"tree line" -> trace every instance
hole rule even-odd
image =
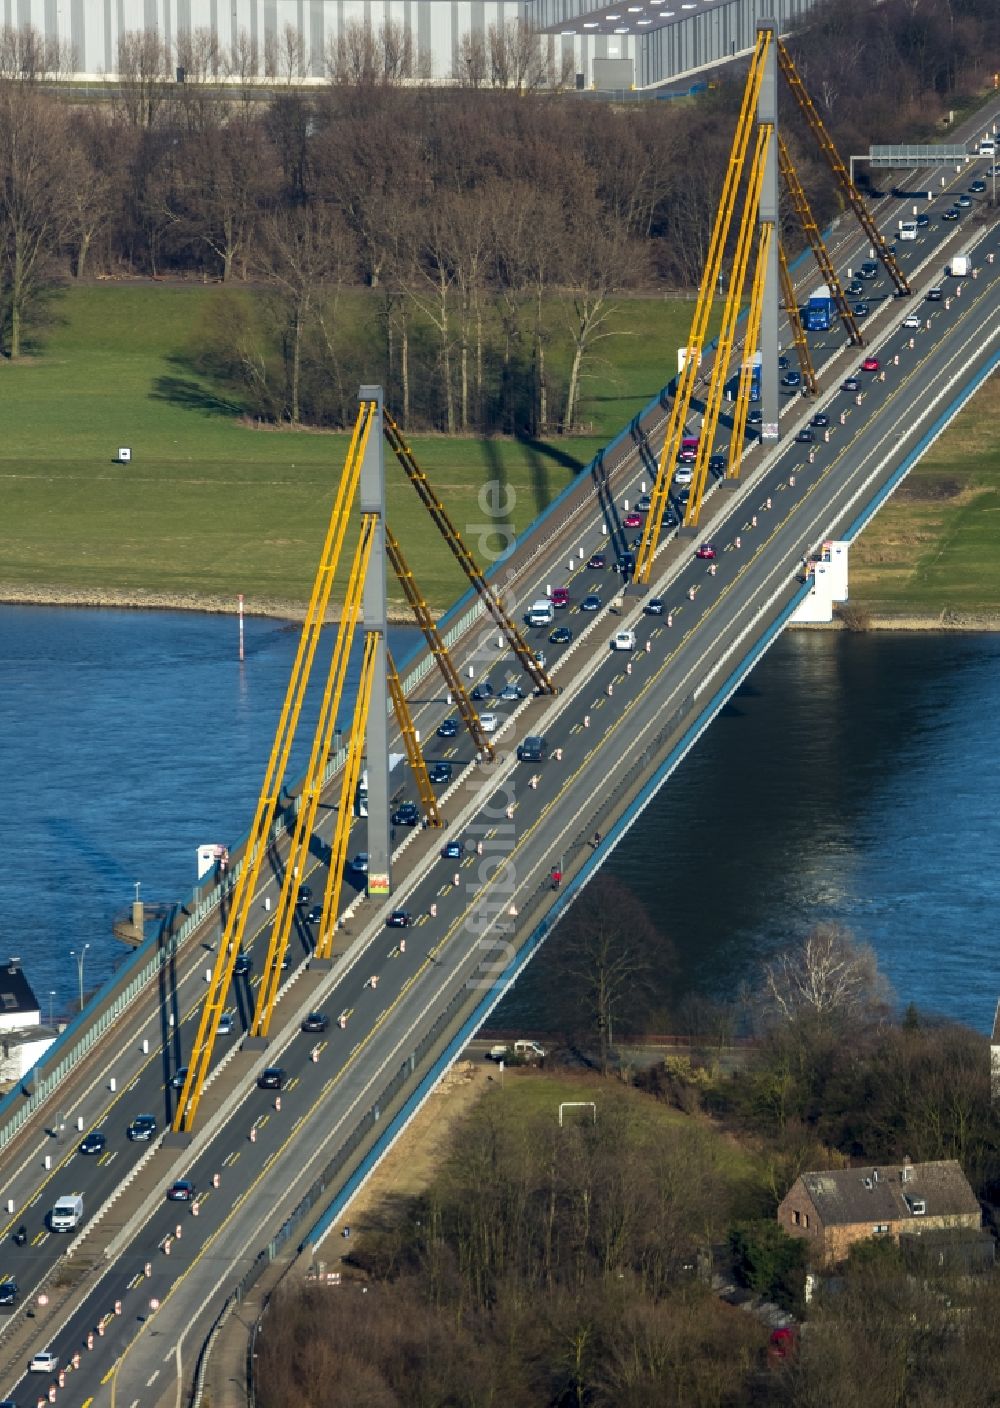
[[[46,295],[61,278],[191,276],[237,292],[221,300],[198,335],[198,364],[247,414],[279,423],[338,427],[352,420],[357,383],[381,378],[407,425],[446,431],[543,435],[577,425],[583,379],[594,374],[617,297],[698,286],[743,82],[732,74],[691,104],[647,102],[620,108],[563,93],[547,42],[523,26],[506,26],[462,47],[454,89],[421,86],[421,62],[400,30],[348,26],[324,61],[330,83],[312,91],[296,86],[306,64],[295,29],[268,38],[266,63],[245,35],[224,55],[208,30],[182,36],[172,53],[154,31],[123,33],[108,103],[82,104],[61,80],[73,59],[29,28],[0,31],[0,351],[15,359],[43,321]],[[808,85],[843,151],[925,133],[967,87],[981,87],[1000,50],[996,7],[986,0],[836,1],[817,10],[794,45]],[[838,198],[824,165],[791,113],[786,133],[821,223],[834,213]],[[262,65],[276,84],[263,93],[254,80]],[[345,295],[360,290],[367,295],[362,315]],[[186,69],[183,84],[171,80],[173,62]]]

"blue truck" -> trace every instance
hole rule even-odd
[[[834,303],[828,286],[822,284],[810,294],[808,302],[801,312],[802,325],[806,331],[825,331],[830,329],[835,312]]]

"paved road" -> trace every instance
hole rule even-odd
[[[591,624],[576,608],[566,614],[572,629],[590,631],[563,652],[556,679],[572,678],[556,701],[528,701],[512,709],[519,733],[543,729],[552,748],[563,748],[566,765],[546,764],[536,791],[513,762],[491,770],[496,785],[481,798],[482,769],[457,784],[449,805],[456,834],[505,861],[499,877],[483,880],[475,851],[456,865],[427,858],[405,902],[419,922],[407,933],[405,954],[381,931],[341,980],[330,1013],[349,1012],[345,1033],[336,1028],[313,1062],[314,1039],[296,1036],[280,1057],[290,1076],[280,1112],[251,1082],[262,1059],[234,1051],[218,1083],[243,1094],[236,1125],[183,1167],[207,1191],[216,1172],[223,1184],[201,1199],[197,1221],[181,1211],[184,1234],[167,1257],[161,1248],[178,1215],[161,1205],[77,1316],[57,1335],[56,1348],[67,1355],[120,1299],[124,1310],[71,1381],[75,1402],[97,1393],[106,1368],[137,1328],[136,1306],[154,1295],[162,1304],[142,1337],[173,1343],[170,1315],[187,1325],[192,1303],[210,1305],[215,1287],[252,1258],[276,1220],[271,1207],[258,1216],[251,1193],[261,1186],[282,1188],[281,1207],[290,1207],[385,1076],[412,1048],[423,1023],[505,951],[504,919],[511,894],[536,899],[555,860],[568,866],[615,766],[623,771],[652,747],[668,719],[710,688],[705,659],[716,660],[716,673],[735,661],[732,645],[769,592],[776,602],[789,587],[789,563],[830,529],[846,480],[881,474],[915,408],[947,384],[960,347],[965,364],[995,337],[996,286],[984,271],[951,305],[921,305],[931,323],[914,336],[894,333],[885,352],[904,359],[882,382],[865,377],[860,409],[852,396],[833,393],[834,435],[808,466],[806,446],[788,446],[752,487],[713,493],[706,510],[714,518],[725,499],[729,520],[705,528],[720,544],[716,574],[691,560],[691,544],[668,546],[662,562],[675,624],[640,616],[632,674],[606,644],[617,621],[602,610]],[[8,1251],[9,1266],[27,1286],[51,1264],[64,1240],[44,1233],[40,1217],[57,1194],[81,1188],[91,1214],[141,1154],[124,1140],[124,1125],[141,1108],[167,1119],[170,1112],[164,1077],[183,1059],[184,1039],[204,985],[201,960],[194,960],[165,999],[176,1015],[165,1044],[162,1016],[150,1017],[144,1038],[131,1031],[111,1069],[121,1069],[113,1096],[103,1081],[62,1113],[108,1130],[106,1156],[90,1160],[69,1151],[39,1187],[38,1145],[4,1178],[8,1196],[35,1190],[26,1217],[32,1239],[31,1251]],[[322,1001],[330,979],[298,970],[283,1009]],[[567,570],[560,573],[577,602],[593,587],[609,600],[611,574]],[[574,539],[588,552],[602,541],[596,514],[583,514]],[[938,222],[930,224],[909,263],[929,257],[950,228]],[[151,1356],[141,1340],[120,1373],[151,1377]],[[529,599],[559,565],[551,558],[525,578],[523,599]],[[420,726],[429,730],[443,711],[439,699],[420,705]],[[796,420],[816,410],[791,396],[784,415]],[[620,499],[638,492],[638,472],[618,488]],[[873,321],[902,315],[903,305],[889,302]],[[433,837],[413,837],[409,850],[434,850]],[[150,1164],[166,1168],[177,1156],[157,1150]],[[164,1366],[149,1389],[158,1394],[170,1371]],[[251,994],[243,990],[235,1003],[245,1017]],[[321,1104],[322,1130],[309,1114]],[[267,923],[261,906],[257,948]],[[584,658],[596,668],[580,678]],[[501,888],[512,872],[516,889]],[[756,507],[760,533],[750,526]],[[303,955],[309,935],[299,931]]]

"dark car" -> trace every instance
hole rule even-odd
[[[176,1090],[181,1090],[185,1083],[189,1069],[185,1065],[178,1068],[169,1081],[170,1088]]]
[[[437,785],[445,784],[451,781],[453,770],[452,763],[439,761],[432,764],[428,770],[428,777],[431,783]]]
[[[350,869],[358,874],[367,874],[369,867],[369,858],[368,853],[359,852],[355,856],[349,863]]]
[[[483,701],[492,697],[494,692],[491,684],[489,680],[483,680],[472,689],[471,696],[472,701]]]
[[[436,730],[438,737],[447,738],[455,737],[458,732],[458,721],[453,718],[448,718]]]
[[[942,221],[958,221],[960,217],[960,212],[958,208],[953,206],[942,212],[941,217]]]
[[[252,967],[252,956],[248,953],[241,951],[236,957],[233,971],[235,976],[246,976],[250,974]]]
[[[751,409],[747,416],[747,425],[751,427],[756,427],[762,425],[762,412],[758,409]]]
[[[546,741],[543,737],[528,735],[518,747],[517,752],[518,760],[524,762],[543,762],[547,749]]]
[[[580,604],[580,611],[591,612],[599,610],[602,604],[600,597],[595,594],[589,594]]]
[[[173,1182],[167,1190],[166,1197],[168,1201],[189,1202],[194,1201],[195,1193],[195,1186],[192,1181],[185,1179],[180,1179]]]
[[[587,568],[591,570],[598,570],[603,569],[607,566],[605,553],[594,553],[587,562]]]
[[[918,227],[927,227],[930,222],[930,217],[925,213],[921,213],[916,216],[916,223]]]
[[[783,354],[778,356],[778,367],[782,370],[786,370],[791,366],[789,359],[786,355]]]
[[[853,310],[854,316],[863,318],[869,316],[870,310],[868,303],[862,301],[855,304]]]
[[[986,190],[986,183],[982,180],[975,180],[970,185],[969,190],[971,194],[983,194]]]
[[[498,698],[502,701],[508,702],[522,700],[525,696],[524,691],[518,683],[510,682],[503,686],[499,693]]]
[[[927,292],[925,296],[925,301],[933,302],[942,301],[943,297],[943,290],[939,287],[932,287]]]
[[[304,905],[308,904],[312,897],[312,890],[310,886],[306,884],[300,884],[298,888],[296,903],[298,905]]]
[[[648,512],[651,507],[652,500],[650,494],[644,492],[640,497],[637,503],[637,509],[641,512]]]
[[[796,434],[795,439],[797,443],[813,443],[815,440],[815,434],[812,428],[808,427],[804,427]]]
[[[781,378],[781,384],[786,387],[794,388],[800,386],[802,378],[800,372],[792,370],[785,373]]]
[[[408,911],[401,909],[397,909],[390,913],[386,921],[387,927],[394,928],[402,928],[411,927],[413,923],[412,915]]]
[[[814,415],[810,423],[813,427],[820,428],[825,428],[829,426],[830,422],[829,417],[827,414],[821,412]]]
[[[860,384],[856,376],[851,375],[844,379],[841,385],[841,389],[848,392],[857,392]]]
[[[548,638],[550,643],[560,645],[569,644],[572,640],[572,630],[566,627],[558,627],[551,632]]]
[[[157,1126],[155,1115],[144,1113],[137,1116],[130,1124],[127,1129],[127,1137],[134,1142],[149,1142],[155,1135]]]
[[[723,473],[726,469],[728,461],[726,456],[721,454],[713,454],[709,460],[709,470],[714,473],[718,474]]]
[[[848,297],[859,297],[864,291],[864,287],[860,280],[854,279],[846,286],[845,293]]]
[[[877,278],[879,270],[878,262],[872,260],[866,260],[860,265],[859,274],[862,279],[869,280]]]
[[[658,597],[651,597],[645,604],[643,608],[644,614],[655,616],[662,616],[664,613],[664,603],[662,599]]]
[[[406,826],[416,826],[420,819],[419,810],[415,803],[406,801],[402,803],[391,815],[391,821],[393,825]]]
[[[104,1151],[107,1143],[105,1134],[98,1130],[92,1130],[85,1135],[79,1146],[79,1152],[85,1155],[97,1155]]]
[[[18,1293],[18,1286],[16,1282],[13,1278],[5,1278],[0,1283],[0,1305],[5,1306],[9,1306],[15,1303]]]
[[[285,1069],[279,1067],[267,1067],[258,1075],[257,1086],[262,1089],[271,1089],[282,1090],[286,1077]]]
[[[327,1014],[319,1011],[314,1011],[309,1013],[303,1021],[301,1030],[304,1032],[315,1033],[325,1032],[328,1028],[329,1024],[329,1018]]]
[[[442,858],[451,859],[461,859],[464,854],[465,847],[463,841],[456,839],[452,839],[445,844],[441,851]]]

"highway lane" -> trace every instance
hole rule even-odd
[[[727,593],[740,592],[743,596],[726,629],[733,630],[751,606],[752,572],[787,575],[787,561],[801,549],[803,526],[792,517],[776,513],[772,531],[744,565],[723,550],[714,578],[706,565],[685,562],[668,589],[676,596],[677,631],[666,659],[654,662],[642,652],[633,659],[633,675],[628,675],[620,658],[605,654],[593,679],[588,679],[574,698],[571,691],[549,705],[529,704],[524,711],[552,715],[552,727],[543,725],[554,741],[566,738],[567,754],[582,725],[581,710],[592,710],[592,739],[608,719],[607,738],[623,738],[618,754],[624,766],[630,750],[646,748],[650,728],[660,726],[673,698],[683,698],[704,682],[705,641],[697,639],[699,625],[715,616]],[[996,277],[965,285],[970,297],[955,300],[950,308],[934,306],[924,361],[916,371],[903,369],[884,382],[869,382],[865,396],[902,399],[903,406],[887,429],[863,424],[852,399],[854,421],[825,448],[828,464],[815,460],[812,472],[799,459],[803,447],[789,446],[770,472],[770,478],[749,486],[736,515],[727,532],[742,527],[749,534],[748,514],[755,505],[763,518],[768,490],[776,505],[779,495],[791,495],[789,473],[795,473],[800,496],[816,495],[821,485],[831,497],[837,489],[839,468],[847,469],[850,459],[865,473],[867,458],[879,448],[878,436],[895,448],[900,416],[909,416],[914,401],[946,386],[949,366],[956,358],[954,347],[935,349],[934,337],[951,318],[949,326],[961,328],[963,342],[979,347],[994,334],[995,323],[984,317],[984,304],[995,303]],[[410,901],[424,920],[408,933],[407,955],[395,952],[387,972],[380,975],[380,988],[373,989],[360,966],[353,979],[354,1005],[349,1025],[370,1023],[369,1032],[389,1035],[387,1018],[405,990],[415,1001],[438,988],[440,964],[449,957],[451,982],[464,982],[485,957],[482,942],[489,930],[473,925],[473,937],[455,960],[447,951],[470,927],[469,891],[479,906],[492,904],[492,926],[504,910],[495,900],[496,883],[450,885],[451,862],[442,862],[430,868]],[[594,775],[585,773],[587,760],[597,757],[593,746],[581,765],[568,769],[556,794],[549,785],[533,790],[521,782],[515,789],[515,838],[510,855],[516,863],[521,888],[541,888],[556,850],[571,842],[571,827],[581,825],[575,807],[594,797]],[[493,818],[481,833],[490,839],[503,829],[501,801],[511,793],[498,789],[492,799]],[[647,636],[658,653],[666,632],[661,621],[637,622],[641,645]],[[439,940],[426,916],[432,902],[440,906],[440,921],[452,920]],[[827,523],[831,508],[817,498],[811,523]],[[594,623],[595,649],[606,651],[606,621]],[[608,684],[614,689],[616,702],[604,717],[600,715]],[[287,1114],[298,1119],[297,1088],[289,1090]],[[150,1236],[162,1234],[164,1214],[150,1224]],[[248,1096],[246,1118],[253,1114],[253,1100],[266,1102],[269,1096]],[[299,1144],[287,1148],[286,1157],[301,1161]],[[245,1183],[252,1165],[242,1163],[246,1150],[240,1154],[241,1176]],[[213,1235],[209,1219],[199,1226],[199,1237]],[[262,1133],[258,1159],[270,1153]],[[553,762],[543,772],[548,781],[557,770]],[[598,760],[599,776],[607,776],[607,762]],[[625,697],[631,687],[636,693],[636,704]],[[357,1052],[345,1069],[357,1068]],[[134,1267],[122,1267],[131,1272],[124,1285],[137,1274]],[[899,344],[909,353],[909,336]],[[144,1255],[150,1251],[150,1242],[144,1237]],[[696,594],[692,602],[686,595],[693,586]],[[769,553],[777,563],[768,566]],[[309,1088],[303,1080],[303,1099]]]

